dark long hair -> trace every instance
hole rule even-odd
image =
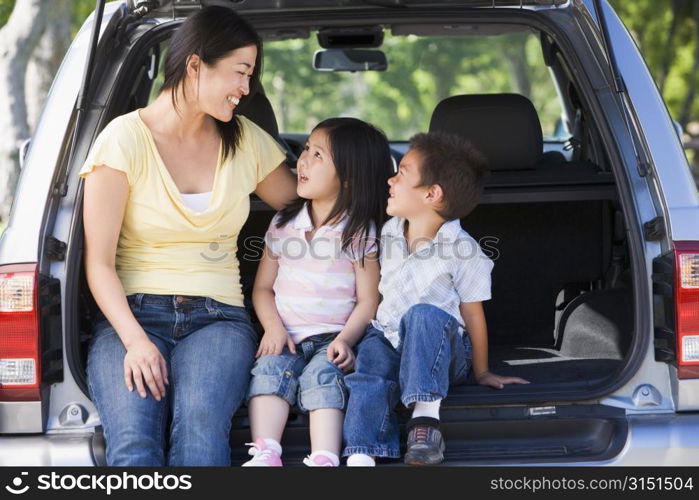
[[[161,91],[173,89],[172,96],[174,108],[178,108],[176,92],[181,86],[185,93],[184,83],[186,76],[186,68],[189,57],[194,54],[198,55],[203,63],[212,66],[235,50],[254,45],[257,49],[257,53],[254,70],[250,84],[250,92],[246,99],[253,95],[258,85],[262,66],[262,42],[254,29],[233,10],[220,6],[210,6],[201,9],[188,17],[172,36],[165,61],[164,80]],[[241,134],[241,126],[235,114],[229,122],[215,121],[222,141],[224,157],[235,153]]]
[[[329,215],[321,225],[326,224],[339,216],[347,215],[348,219],[342,235],[342,251],[346,251],[351,246],[363,256],[365,251],[372,243],[369,237],[373,225],[375,227],[377,240],[382,226],[386,219],[386,209],[388,193],[387,181],[392,172],[392,159],[388,142],[385,135],[375,127],[359,119],[341,117],[327,119],[318,124],[312,131],[324,130],[327,135],[333,161],[339,180],[340,188],[336,202]],[[298,197],[280,212],[277,227],[282,227],[291,221],[301,211],[308,200]]]

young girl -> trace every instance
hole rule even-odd
[[[320,123],[313,130],[297,163],[298,199],[276,215],[265,237],[265,252],[258,270],[253,293],[253,303],[265,332],[256,355],[248,398],[253,442],[248,453],[254,457],[243,466],[282,466],[280,442],[291,405],[297,404],[301,409],[310,412],[311,455],[303,461],[307,466],[338,466],[341,443],[343,414],[347,396],[342,374],[354,368],[353,348],[375,314],[379,300],[376,232],[384,223],[387,194],[384,187],[391,172],[392,161],[386,137],[371,125],[355,118],[331,118]]]

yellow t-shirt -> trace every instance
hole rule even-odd
[[[79,175],[84,178],[98,166],[103,165],[126,173],[130,191],[116,253],[116,270],[127,295],[137,293],[206,296],[230,305],[243,306],[243,298],[236,252],[238,235],[249,214],[249,195],[263,179],[285,159],[285,155],[277,143],[257,125],[242,116],[237,117],[243,129],[237,152],[223,161],[221,149],[208,209],[197,214],[187,206],[157,151],[152,135],[136,110],[112,120],[98,136]]]

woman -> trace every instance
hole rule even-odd
[[[295,179],[283,163],[285,155],[270,136],[234,111],[260,73],[261,41],[251,27],[229,8],[207,7],[190,16],[173,35],[165,63],[165,81],[160,94],[151,105],[114,119],[98,137],[80,174],[85,179],[84,220],[86,246],[85,263],[89,287],[104,317],[97,324],[88,355],[88,383],[104,427],[108,465],[226,465],[230,463],[229,434],[231,418],[245,395],[257,340],[244,306],[236,253],[237,237],[249,214],[249,193],[254,192],[277,211],[295,197]]]

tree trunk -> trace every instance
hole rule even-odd
[[[6,25],[0,29],[0,129],[2,133],[0,137],[0,220],[7,220],[19,170],[18,151],[22,141],[30,136],[27,120],[27,113],[25,93],[25,78],[28,62],[46,26],[47,22],[58,6],[66,7],[64,3],[51,0],[17,0]]]
[[[529,77],[529,73],[526,55],[526,38],[523,37],[520,43],[513,47],[506,47],[504,53],[510,72],[511,80],[513,83],[514,91],[529,98],[531,95],[531,82]]]
[[[52,8],[51,22],[47,24],[44,32],[31,56],[27,70],[25,87],[26,93],[27,118],[30,134],[34,131],[47,94],[70,44],[71,36],[71,10],[70,0],[51,0]]]

